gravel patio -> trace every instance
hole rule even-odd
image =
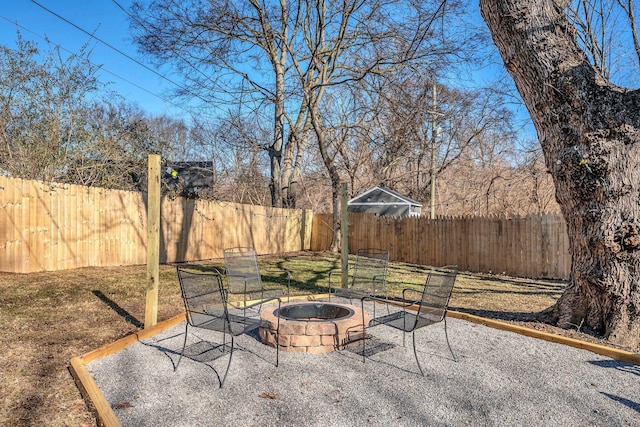
[[[275,350],[262,344],[256,334],[240,336],[225,386],[220,390],[218,375],[223,375],[228,355],[223,356],[214,348],[222,341],[219,334],[201,330],[190,331],[188,349],[191,359],[183,359],[177,372],[172,371],[183,341],[184,322],[150,337],[137,340],[114,354],[93,360],[85,366],[123,426],[199,426],[222,425],[262,426],[454,426],[467,425],[490,426],[514,425],[577,426],[640,426],[640,366],[606,357],[584,350],[450,317],[448,323],[450,341],[459,361],[453,360],[447,348],[442,323],[421,329],[417,336],[419,355],[426,375],[420,375],[411,350],[411,339],[403,348],[401,334],[383,326],[370,329],[375,339],[365,364],[355,348],[323,354],[280,352],[280,366],[274,367]]]

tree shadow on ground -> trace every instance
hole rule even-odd
[[[102,301],[106,304],[119,315],[124,318],[126,322],[131,324],[137,328],[140,329],[144,328],[144,324],[126,310],[120,306],[114,301],[109,298],[102,292],[98,290],[93,290],[92,293]]]
[[[318,261],[328,265],[319,268],[316,264],[311,268],[306,268],[306,273],[311,273],[311,277],[302,281],[292,276],[291,285],[301,291],[310,291],[313,293],[324,293],[328,292],[329,288],[328,282],[330,273],[334,273],[340,269],[339,259],[330,259],[320,258]],[[277,268],[290,271],[293,273],[302,267],[295,265],[296,261],[308,262],[311,257],[307,257],[297,254],[294,256],[286,256],[275,264]]]
[[[601,367],[606,368],[610,368],[630,373],[635,375],[640,376],[640,365],[636,365],[631,363],[621,361],[613,360],[599,360],[595,361],[590,361],[591,364]]]
[[[601,392],[601,394],[632,409],[633,410],[640,413],[640,403],[635,402],[625,398],[615,395],[610,394],[605,392]]]
[[[476,309],[470,309],[461,307],[449,306],[449,310],[473,315],[485,318],[498,320],[509,321],[536,322],[540,322],[540,313],[536,312],[516,312],[500,311]]]

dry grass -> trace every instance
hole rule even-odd
[[[72,426],[95,425],[95,421],[87,410],[68,370],[70,359],[129,334],[141,327],[144,317],[146,266],[111,268],[87,268],[53,273],[21,274],[0,274],[0,345],[2,349],[0,356],[0,387],[3,397],[0,413],[0,425],[25,426]],[[159,317],[165,319],[180,314],[181,304],[174,268],[162,266]]]
[[[95,420],[87,409],[68,369],[70,359],[125,336],[141,328],[144,321],[146,266],[112,268],[88,268],[51,273],[41,273],[25,275],[0,273],[0,386],[3,398],[0,408],[0,425],[23,426],[95,426]],[[460,274],[451,302],[451,308],[490,317],[514,320],[520,322],[531,320],[531,314],[551,305],[560,295],[564,286],[561,282],[526,280],[506,277]],[[339,259],[329,254],[298,253],[286,256],[260,259],[263,268],[282,268],[292,271],[294,282],[293,293],[326,292],[328,271],[339,269]],[[183,309],[175,269],[171,266],[161,266],[158,320],[165,320],[181,313]],[[398,292],[405,282],[417,284],[424,280],[426,268],[394,263],[390,269],[389,281],[392,291]],[[222,267],[221,262],[212,262],[215,266]],[[576,336],[577,332],[560,332]]]

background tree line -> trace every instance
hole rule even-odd
[[[278,75],[273,70],[273,79],[249,76],[245,62],[273,64],[273,55],[259,58],[238,47],[235,56],[220,46],[225,62],[198,57],[194,43],[185,44],[183,52],[164,52],[158,43],[170,43],[172,31],[196,25],[188,16],[170,20],[175,28],[142,20],[163,18],[163,13],[177,13],[164,2],[148,3],[149,16],[141,5],[134,6],[132,17],[133,32],[138,27],[140,48],[161,60],[189,56],[201,72],[193,73],[193,67],[185,65],[184,74],[193,76],[188,92],[176,93],[177,99],[188,99],[193,90],[228,108],[213,118],[204,105],[187,119],[151,115],[109,90],[108,85],[96,79],[89,47],[65,56],[56,45],[39,46],[17,35],[16,48],[0,48],[0,171],[9,176],[130,190],[145,190],[148,153],[161,154],[166,163],[164,190],[166,194],[214,198],[236,202],[308,208],[326,212],[334,209],[336,183],[349,182],[352,195],[381,184],[429,205],[431,176],[436,177],[436,215],[515,214],[555,210],[552,185],[532,140],[522,141],[517,132],[518,121],[505,106],[505,96],[498,87],[464,89],[445,78],[450,69],[462,69],[481,59],[463,50],[463,44],[483,42],[482,30],[461,39],[447,39],[442,31],[456,13],[463,14],[463,5],[449,2],[424,3],[407,23],[419,29],[395,28],[396,22],[376,17],[377,27],[383,20],[394,40],[384,53],[378,43],[384,34],[368,35],[368,44],[360,41],[359,26],[342,33],[321,22],[359,13],[368,17],[380,15],[385,4],[353,2],[350,9],[312,8],[308,2],[292,3],[305,18],[268,20],[281,23],[277,33],[307,32],[306,36],[289,36],[286,52],[282,115],[276,114]],[[199,161],[193,167],[210,177],[209,188],[194,193],[187,178],[170,174],[173,163]],[[248,8],[249,3],[225,3],[225,14],[253,22],[250,15],[273,14],[273,9]],[[220,63],[243,78],[216,79],[204,78],[221,72]],[[261,44],[260,34],[274,34],[274,30],[261,27],[250,34]],[[325,40],[323,46],[305,44],[304,40]],[[337,45],[357,45],[351,53]],[[226,34],[225,42],[234,43],[233,35]],[[148,31],[163,28],[169,35]],[[313,108],[316,118],[315,128],[310,112]],[[349,19],[343,19],[342,25],[349,28]],[[267,74],[259,66],[257,76]],[[166,8],[162,14],[152,7]],[[434,107],[433,87],[437,88]]]

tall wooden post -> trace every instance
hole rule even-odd
[[[431,142],[431,155],[430,178],[430,219],[435,219],[435,203],[436,181],[436,140],[437,132],[436,117],[437,105],[436,86],[434,82],[433,89],[433,112],[432,119]]]
[[[343,182],[342,187],[341,210],[341,238],[342,246],[341,253],[342,257],[341,276],[342,279],[341,284],[343,288],[347,288],[348,278],[348,257],[349,253],[348,246],[348,212],[347,208],[348,202],[348,184]]]
[[[159,277],[160,228],[160,179],[161,159],[161,155],[149,155],[148,164],[148,190],[147,213],[147,281],[146,294],[145,317],[144,325],[145,329],[156,325],[157,321]]]

